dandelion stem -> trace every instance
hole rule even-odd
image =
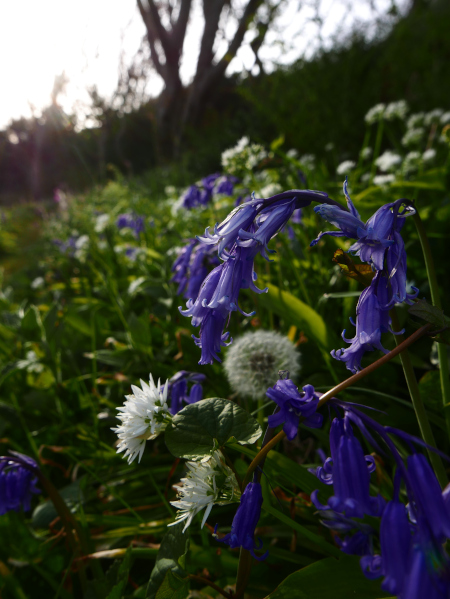
[[[434,306],[440,309],[442,308],[439,293],[439,287],[430,246],[423,223],[417,210],[413,217],[414,221],[421,245],[425,263],[430,289],[432,302]],[[448,433],[450,438],[450,381],[447,348],[444,344],[438,343],[438,351],[440,378],[442,396],[445,419]]]

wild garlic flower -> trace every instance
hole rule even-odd
[[[387,150],[381,155],[376,159],[375,163],[379,169],[383,172],[387,172],[391,171],[403,161],[400,155],[394,152]]]
[[[433,148],[429,148],[423,153],[422,158],[424,162],[431,162],[435,159],[436,155],[436,150]]]
[[[188,473],[186,477],[181,479],[181,485],[176,486],[178,493],[178,499],[169,503],[179,510],[176,516],[176,520],[170,526],[186,521],[183,531],[190,525],[194,517],[206,507],[201,526],[203,527],[209,515],[214,504],[223,505],[235,502],[239,502],[241,493],[234,473],[225,463],[224,458],[220,451],[216,451],[204,461],[196,462],[187,462]]]
[[[422,127],[417,127],[415,128],[411,128],[407,130],[401,141],[402,145],[407,146],[416,145],[420,143],[426,130]]]
[[[437,108],[425,114],[425,116],[424,121],[426,126],[430,126],[433,123],[438,123],[440,119],[443,114],[444,114],[444,110],[439,108]]]
[[[363,148],[360,153],[360,156],[362,160],[368,160],[372,155],[373,151],[371,147],[367,146],[368,147]]]
[[[370,109],[365,116],[365,120],[368,125],[375,123],[379,121],[383,118],[386,107],[386,104],[380,103]]]
[[[286,337],[276,332],[260,330],[255,332],[249,332],[237,339],[227,352],[224,362],[225,371],[232,388],[242,396],[257,399],[264,398],[268,388],[274,385],[278,379],[278,371],[287,369],[293,379],[300,370],[299,363],[299,355],[293,343]]]
[[[149,384],[140,381],[142,388],[132,385],[133,394],[126,396],[126,401],[123,406],[116,409],[121,413],[116,417],[123,423],[112,430],[116,433],[120,441],[117,448],[117,454],[125,450],[124,457],[128,457],[128,461],[130,465],[137,456],[139,463],[145,448],[146,441],[156,438],[165,429],[172,418],[167,402],[168,391],[169,387],[167,383],[161,387],[159,379],[156,387],[151,374]]]
[[[404,120],[409,109],[407,102],[404,100],[398,100],[400,101],[392,102],[387,105],[384,115],[384,119],[390,121],[397,118]]]
[[[338,166],[336,170],[337,175],[346,175],[356,167],[356,163],[354,161],[350,160],[346,160],[341,163]]]
[[[386,174],[384,175],[378,175],[373,178],[373,184],[379,186],[385,186],[395,181],[395,176],[392,174]]]

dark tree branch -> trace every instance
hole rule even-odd
[[[158,38],[155,30],[153,25],[153,21],[147,11],[144,7],[141,0],[137,0],[138,7],[142,18],[146,27],[147,33],[147,38],[149,43],[151,55],[151,59],[156,70],[159,75],[165,80],[166,76],[164,66],[161,62],[156,48],[155,42]]]
[[[205,23],[197,65],[196,72],[196,77],[197,79],[202,76],[204,72],[210,69],[212,65],[214,57],[213,48],[219,26],[220,17],[226,0],[210,0],[203,2],[203,10]]]

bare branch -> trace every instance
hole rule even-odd
[[[181,4],[177,20],[173,28],[172,33],[174,40],[178,40],[178,44],[180,48],[180,53],[183,46],[185,36],[189,17],[191,9],[192,0],[181,0]]]
[[[150,15],[144,7],[141,0],[137,0],[138,7],[142,18],[146,27],[148,41],[150,46],[151,58],[157,72],[165,81],[166,79],[166,71],[164,66],[161,62],[157,51],[155,43],[158,38],[152,19]]]
[[[203,5],[204,20],[205,22],[197,65],[196,72],[196,78],[201,77],[203,73],[211,68],[214,56],[213,48],[219,26],[220,17],[226,0],[204,0]]]

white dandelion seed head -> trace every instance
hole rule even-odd
[[[294,378],[300,371],[299,359],[300,357],[293,343],[286,337],[277,332],[260,330],[255,332],[249,332],[236,339],[228,350],[224,362],[224,368],[232,389],[242,396],[257,399],[264,399],[267,389],[275,384],[278,379],[278,370],[286,370],[290,372],[290,377]]]
[[[183,531],[190,525],[196,514],[205,509],[201,525],[202,528],[209,515],[214,504],[223,505],[239,501],[241,493],[235,476],[232,470],[225,464],[225,460],[220,451],[216,451],[211,455],[199,462],[190,461],[186,464],[188,471],[186,477],[181,479],[181,484],[174,487],[178,493],[176,501],[169,502],[178,510],[175,521],[168,526],[174,525],[182,521],[186,521]]]
[[[337,175],[346,175],[356,167],[356,163],[354,161],[350,160],[346,160],[339,164],[336,170]]]
[[[155,438],[165,429],[172,418],[167,402],[168,384],[161,386],[159,379],[156,387],[151,374],[149,384],[140,381],[142,389],[134,385],[131,386],[133,394],[127,396],[123,406],[116,409],[120,412],[116,417],[123,423],[112,429],[117,435],[120,441],[117,448],[118,453],[125,451],[124,455],[128,460],[129,465],[138,456],[139,463],[145,448],[146,441]]]
[[[386,107],[386,104],[380,103],[371,108],[365,115],[365,122],[370,125],[379,121],[383,118]]]

